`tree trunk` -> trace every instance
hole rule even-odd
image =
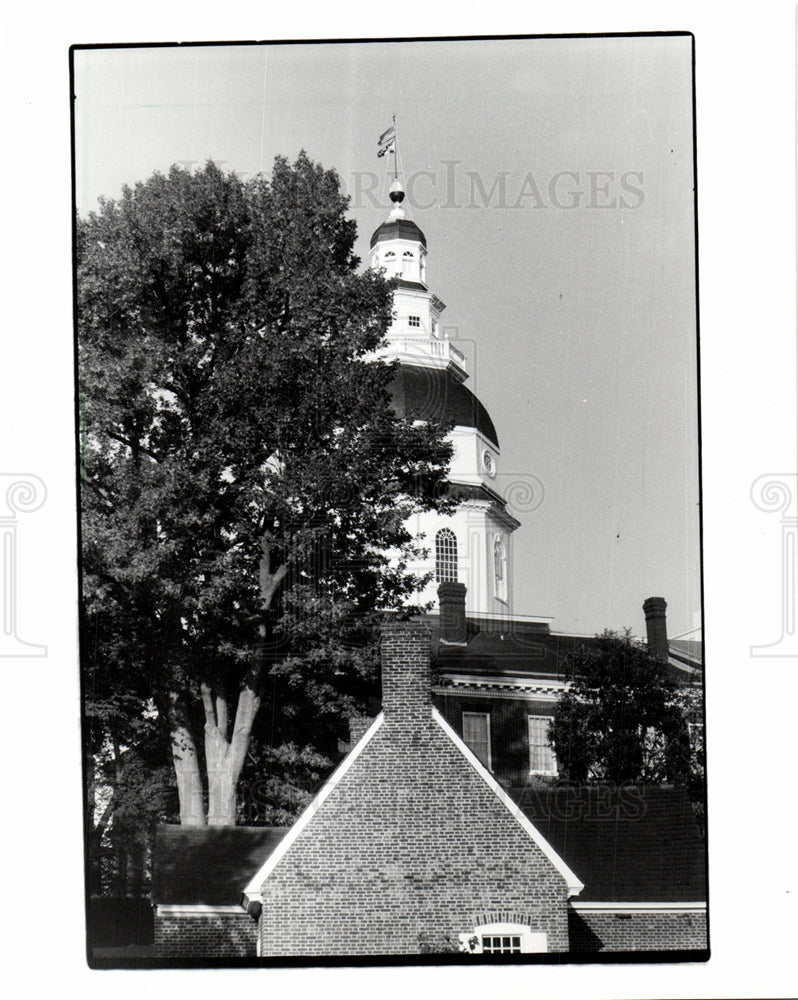
[[[235,825],[237,809],[237,785],[248,747],[253,723],[260,704],[260,698],[257,692],[260,670],[257,663],[249,672],[239,693],[236,715],[231,740],[227,740],[228,718],[228,706],[226,696],[221,692],[214,700],[209,685],[202,685],[202,694],[206,717],[205,728],[205,752],[208,777],[208,825],[213,826]]]
[[[249,744],[252,729],[261,701],[259,693],[261,666],[260,658],[256,657],[239,690],[238,700],[231,739],[228,741],[228,705],[225,692],[219,691],[214,701],[209,685],[202,685],[202,694],[205,713],[205,751],[208,776],[209,803],[208,824],[212,826],[235,825],[237,808],[237,786]],[[287,562],[272,570],[269,537],[263,536],[259,575],[261,606],[265,618],[278,588],[288,571]],[[265,639],[266,629],[261,625],[261,640]]]
[[[258,692],[261,670],[260,658],[256,657],[240,688],[232,736],[228,741],[228,704],[225,692],[220,689],[215,696],[210,685],[203,683],[201,688],[205,718],[204,732],[206,765],[208,778],[208,813],[206,822],[197,752],[188,723],[188,717],[181,699],[175,694],[170,695],[170,716],[173,758],[177,779],[181,825],[192,826],[230,826],[236,823],[237,785],[249,745],[252,728],[261,700]],[[272,571],[270,541],[264,535],[259,570],[261,606],[264,616],[270,607],[275,593],[289,570],[287,562]],[[261,639],[265,639],[266,629],[261,625]]]
[[[177,780],[181,826],[205,826],[206,822],[198,757],[195,744],[189,728],[186,712],[181,697],[174,692],[170,696],[170,723],[173,761]]]

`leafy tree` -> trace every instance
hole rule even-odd
[[[404,524],[414,509],[447,509],[445,479],[450,453],[445,427],[396,418],[390,403],[391,366],[371,360],[391,319],[392,288],[378,273],[360,271],[353,251],[355,232],[337,176],[301,154],[293,165],[278,156],[271,177],[245,182],[209,163],[195,174],[176,168],[136,185],[77,224],[79,375],[86,431],[82,473],[83,656],[107,697],[127,690],[139,707],[151,700],[159,724],[168,726],[183,824],[233,824],[239,783],[257,724],[279,770],[295,754],[316,767],[311,732],[322,730],[329,746],[342,714],[355,709],[376,674],[372,622],[381,609],[403,607],[419,587],[406,562],[417,549]],[[271,705],[257,720],[265,696]]]
[[[567,658],[566,669],[570,684],[558,701],[549,731],[549,739],[557,757],[560,772],[565,780],[578,784],[596,781],[623,783],[675,783],[696,790],[696,758],[691,748],[685,695],[665,663],[653,658],[626,633],[621,636],[605,630],[592,645],[579,647]]]

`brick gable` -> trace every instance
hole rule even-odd
[[[469,753],[432,708],[429,691],[429,630],[423,624],[397,623],[387,627],[384,639],[384,713],[358,748],[346,771],[312,813],[262,881],[261,955],[418,954],[422,942],[473,931],[484,912],[522,912],[531,930],[546,932],[550,951],[568,950],[567,882],[564,873],[533,838]]]

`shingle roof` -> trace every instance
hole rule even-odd
[[[563,663],[567,655],[580,646],[592,646],[596,641],[595,637],[558,635],[548,632],[546,624],[521,622],[509,620],[492,622],[487,629],[484,625],[475,633],[471,631],[466,646],[439,645],[434,661],[436,668],[445,673],[472,674],[498,680],[503,674],[519,674],[563,676]]]
[[[428,290],[426,285],[417,281],[413,281],[401,278],[394,279],[396,287],[400,289],[427,292]]]
[[[508,789],[510,795],[568,865],[586,885],[576,902],[691,902],[706,900],[705,847],[687,795],[684,789],[662,786],[592,787],[537,789],[528,786]]]
[[[406,219],[398,219],[384,221],[375,231],[371,238],[370,245],[372,249],[379,240],[404,239],[420,242],[426,248],[426,239],[424,234],[412,220]]]
[[[401,364],[398,369],[391,388],[393,405],[398,417],[410,416],[423,420],[431,419],[477,429],[498,448],[498,437],[492,421],[486,409],[476,396],[447,370]]]
[[[685,657],[700,663],[703,659],[703,642],[699,640],[675,639],[669,639],[668,643],[670,651],[675,654],[680,654]]]
[[[173,825],[162,825],[157,828],[154,851],[152,897],[154,903],[179,904],[233,905],[241,902],[242,890],[286,832],[287,828],[258,827],[190,828]]]

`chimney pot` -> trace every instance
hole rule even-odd
[[[646,620],[647,644],[649,655],[662,662],[667,662],[669,658],[666,611],[667,603],[663,597],[650,597],[642,604]]]

